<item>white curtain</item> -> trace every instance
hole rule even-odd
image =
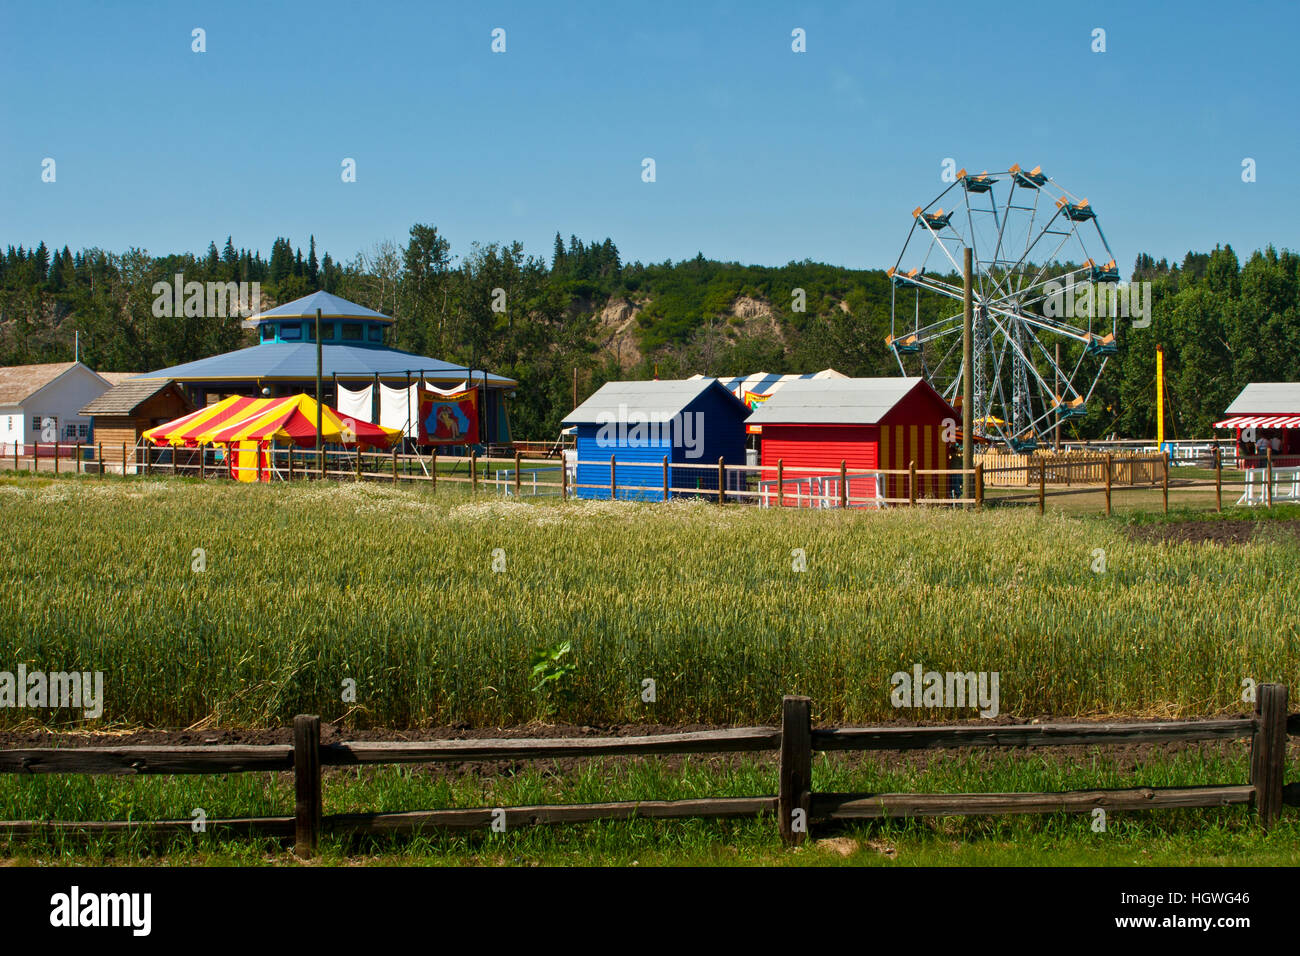
[[[380,383],[380,419],[378,424],[386,427],[400,430],[409,437],[415,436],[414,422],[418,411],[415,401],[416,397],[415,386],[410,389],[404,388],[394,388]]]
[[[373,386],[368,385],[358,391],[349,390],[340,384],[338,390],[337,406],[340,413],[345,417],[366,422],[370,422],[372,414],[372,396]]]
[[[391,387],[380,382],[380,411],[378,425],[399,430],[412,439],[418,437],[418,402],[420,386],[418,382],[412,384],[409,389]],[[351,392],[340,386],[339,408],[340,412],[366,421],[370,421],[373,384],[357,392]],[[449,395],[465,390],[470,384],[466,382],[448,389],[441,389],[425,382],[426,390],[442,395]]]

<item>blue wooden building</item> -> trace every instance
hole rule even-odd
[[[564,419],[564,425],[576,427],[575,496],[585,498],[611,497],[611,457],[614,461],[612,485],[619,499],[663,500],[664,462],[667,458],[671,495],[718,492],[718,459],[729,465],[745,465],[746,453],[745,421],[750,409],[715,379],[608,382]],[[728,473],[728,487],[734,490],[744,488],[743,473]]]

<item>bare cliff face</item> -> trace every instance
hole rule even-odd
[[[601,356],[613,358],[621,368],[630,369],[641,362],[643,356],[638,343],[638,318],[649,300],[644,298],[633,300],[622,296],[610,298],[601,309],[598,318],[598,331]],[[724,334],[733,339],[743,336],[765,336],[784,343],[784,334],[770,304],[764,300],[747,296],[737,296],[728,309],[717,315]]]
[[[639,363],[642,357],[636,338],[637,318],[645,302],[634,303],[625,297],[611,297],[600,312],[598,328],[600,351],[603,356],[612,356],[621,368],[627,369]]]

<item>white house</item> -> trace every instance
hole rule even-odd
[[[0,367],[0,454],[13,454],[15,444],[22,445],[21,453],[30,454],[34,443],[91,441],[91,418],[80,414],[80,410],[111,387],[116,376],[102,376],[78,361],[5,367]]]

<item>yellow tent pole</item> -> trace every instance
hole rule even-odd
[[[1162,449],[1164,440],[1164,358],[1162,345],[1156,344],[1156,386],[1157,394],[1156,399],[1157,421],[1157,445]]]
[[[315,322],[316,354],[316,371],[315,390],[316,412],[316,450],[321,457],[320,462],[320,475],[323,480],[325,474],[325,467],[324,452],[322,442],[322,417],[321,404],[322,400],[323,350],[321,335],[321,326],[322,310],[317,308]]]

